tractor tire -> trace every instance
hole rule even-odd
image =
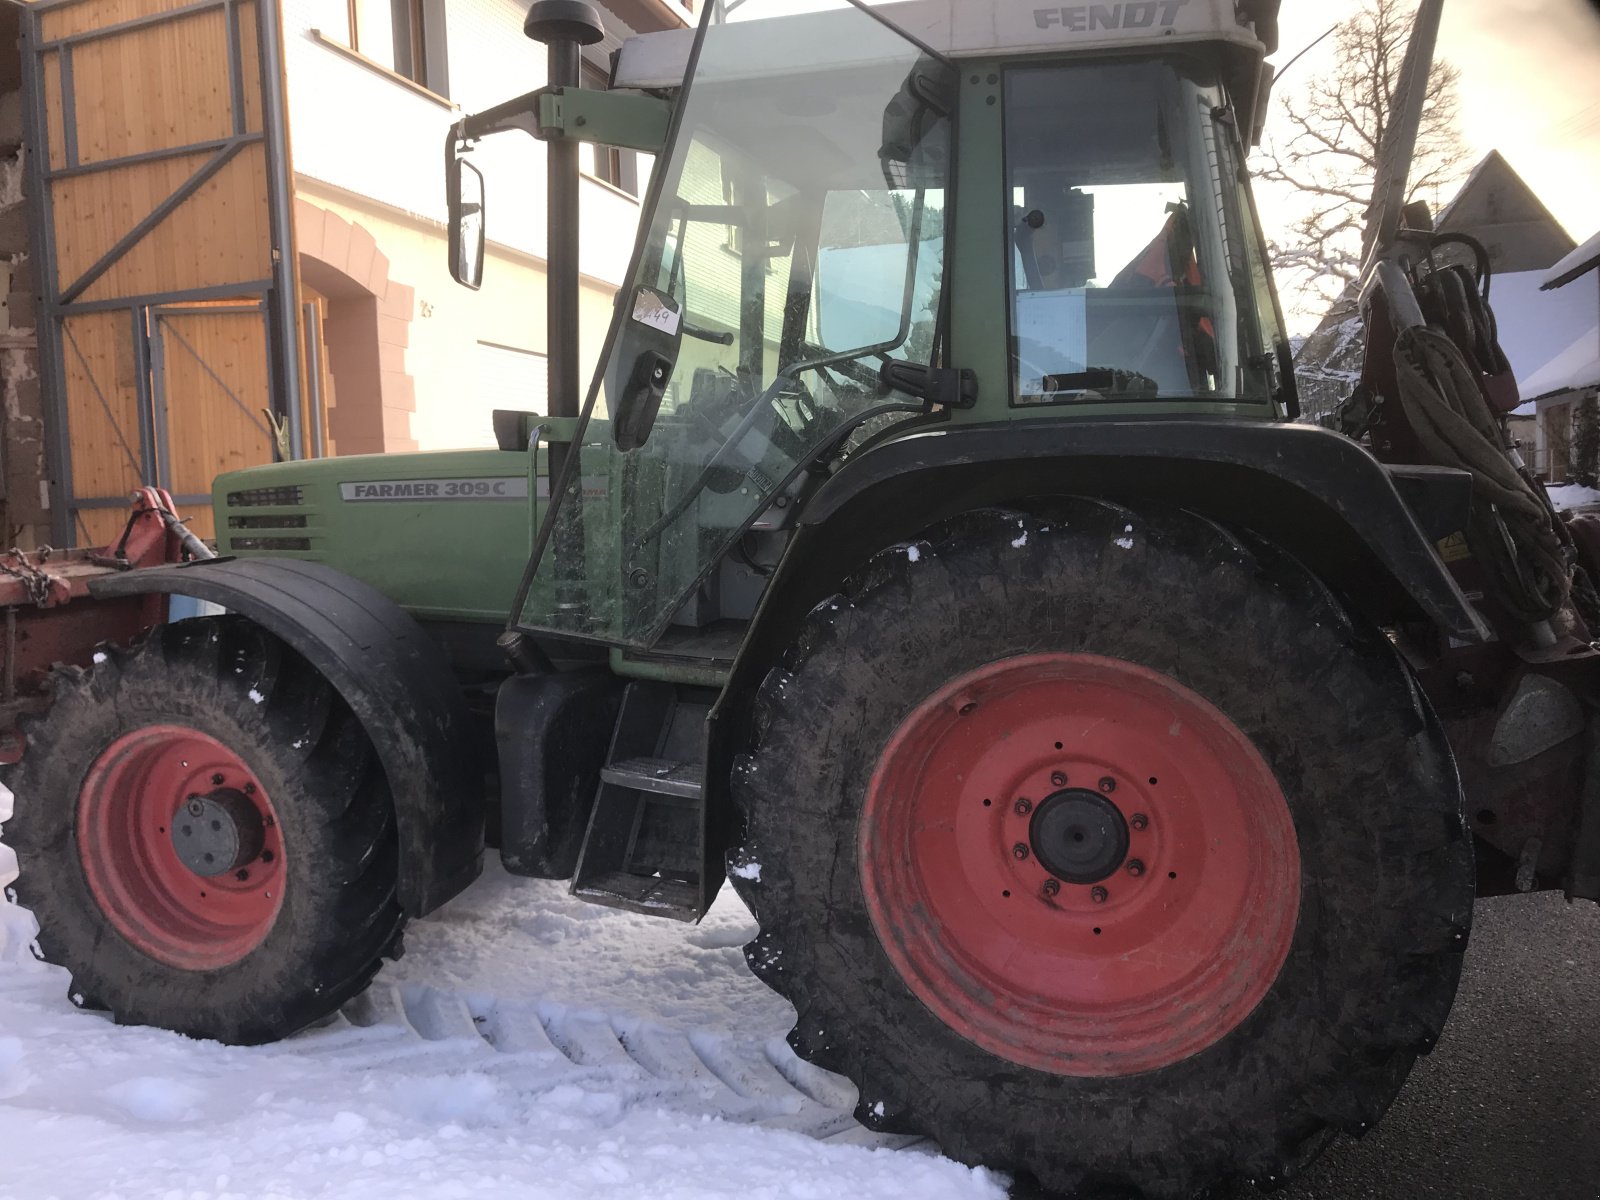
[[[795,1051],[859,1086],[858,1120],[873,1129],[929,1135],[956,1160],[1005,1170],[1069,1196],[1187,1200],[1243,1180],[1272,1188],[1299,1172],[1341,1130],[1360,1135],[1391,1105],[1417,1055],[1435,1045],[1456,991],[1474,895],[1473,859],[1454,762],[1440,726],[1385,636],[1358,622],[1291,558],[1186,512],[1070,499],[1041,514],[988,510],[958,516],[920,541],[879,552],[844,592],[818,605],[758,692],[750,751],[736,763],[733,793],[745,826],[728,871],[761,927],[745,954],[755,974],[796,1006]]]
[[[259,1044],[284,1037],[330,1014],[365,987],[386,956],[398,956],[404,916],[396,898],[398,855],[396,827],[386,776],[359,721],[322,676],[295,652],[245,618],[224,615],[159,626],[132,650],[104,648],[91,669],[56,668],[50,711],[26,725],[27,749],[7,781],[15,795],[14,814],[3,833],[19,857],[18,899],[39,921],[38,954],[72,973],[68,996],[80,1007],[109,1011],[119,1024],[150,1025],[233,1044]]]

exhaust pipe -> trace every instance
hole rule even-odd
[[[578,417],[581,391],[579,364],[579,185],[579,142],[553,135],[547,140],[548,188],[547,227],[547,365],[550,391],[549,414],[554,417]],[[605,33],[598,11],[585,0],[537,0],[529,10],[523,29],[527,36],[548,46],[548,87],[576,88],[581,86],[581,48],[601,41]],[[552,479],[558,474],[552,461]]]

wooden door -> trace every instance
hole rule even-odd
[[[174,307],[152,309],[150,331],[151,363],[158,470],[173,495],[205,495],[218,474],[287,457],[278,435],[281,427],[286,442],[287,429],[273,413],[267,379],[260,366],[266,360],[269,331],[263,304],[220,304],[190,308]],[[215,535],[211,508],[192,504],[184,510],[193,531],[205,539]]]
[[[49,0],[28,5],[24,18],[29,134],[39,168],[30,180],[34,239],[44,303],[39,332],[52,478],[52,535],[57,544],[103,544],[120,529],[129,492],[142,483],[172,490],[186,516],[208,505],[210,470],[272,459],[275,445],[263,408],[298,434],[301,380],[277,0]],[[190,310],[220,300],[243,306],[224,315]]]

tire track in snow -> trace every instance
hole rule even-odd
[[[554,1003],[465,995],[430,986],[378,982],[323,1025],[263,1051],[335,1061],[354,1078],[367,1072],[483,1075],[525,1091],[540,1092],[564,1085],[590,1086],[687,1114],[794,1132],[823,1141],[869,1147],[937,1152],[928,1139],[872,1132],[858,1125],[852,1116],[856,1095],[852,1084],[798,1059],[781,1039],[750,1039],[705,1029],[679,1030],[646,1020]]]

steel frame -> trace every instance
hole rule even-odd
[[[45,0],[25,6],[21,15],[26,136],[41,167],[27,190],[33,257],[38,275],[41,305],[38,338],[53,542],[61,546],[76,545],[79,510],[127,505],[126,497],[77,497],[73,484],[66,390],[66,319],[76,316],[124,310],[132,323],[139,422],[139,483],[162,485],[170,473],[164,403],[158,403],[152,311],[202,300],[254,298],[261,302],[268,327],[267,373],[274,414],[289,421],[291,454],[301,453],[298,303],[295,295],[292,220],[280,38],[279,0],[205,0],[62,38],[44,39],[40,33],[43,15],[87,0]],[[225,14],[230,137],[85,163],[80,160],[76,124],[73,49],[83,44],[220,10]],[[136,245],[246,147],[265,144],[273,268],[271,277],[203,288],[84,301],[81,296]],[[60,179],[199,154],[209,156],[184,183],[136,224],[70,286],[59,286],[51,184]],[[241,3],[254,2],[257,26],[257,67],[263,84],[262,131],[247,131]],[[58,56],[65,165],[50,163],[48,117],[44,92],[44,62],[51,53]],[[209,502],[209,497],[181,497],[183,503]],[[118,438],[129,441],[107,409]]]

